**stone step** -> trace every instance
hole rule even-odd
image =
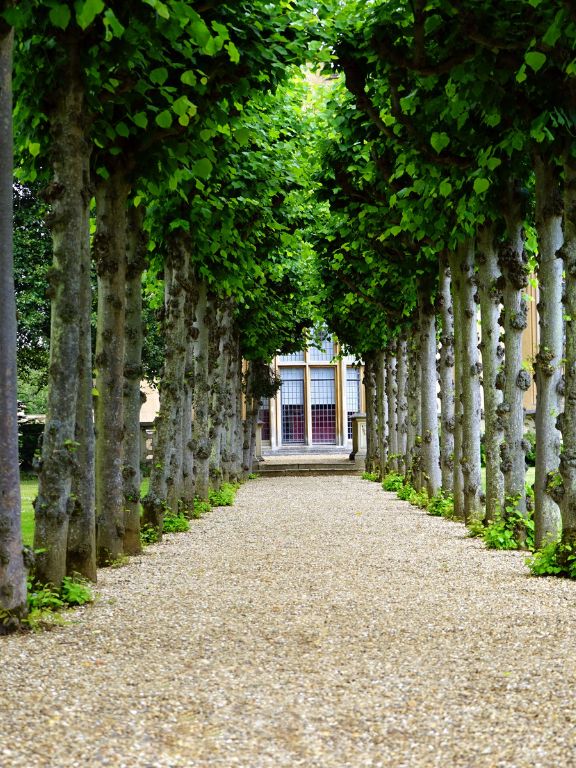
[[[257,475],[270,477],[279,476],[289,476],[322,475],[330,474],[337,475],[360,475],[363,471],[351,461],[349,464],[339,463],[297,463],[283,464],[275,463],[268,466],[261,464],[254,470]]]

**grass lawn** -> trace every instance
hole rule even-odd
[[[34,512],[32,503],[37,494],[37,489],[38,483],[36,478],[31,479],[21,479],[21,486],[22,512],[22,532],[24,544],[31,546],[33,545],[34,531]],[[142,496],[147,493],[149,482],[149,478],[143,478],[141,486],[141,492]]]

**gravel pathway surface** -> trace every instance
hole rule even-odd
[[[528,577],[521,554],[491,552],[465,536],[463,526],[432,518],[358,477],[258,479],[240,488],[235,508],[220,508],[193,525],[189,533],[170,536],[124,568],[101,572],[97,603],[74,612],[71,625],[45,633],[0,640],[0,767],[5,768],[100,766],[291,768],[429,768],[561,768],[576,765],[576,583]]]

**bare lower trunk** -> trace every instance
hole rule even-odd
[[[83,235],[80,265],[80,307],[78,368],[79,378],[75,438],[77,443],[72,481],[72,502],[67,541],[67,575],[76,574],[95,582],[97,578],[96,561],[95,473],[95,439],[93,409],[92,346],[91,332],[92,298],[89,207],[91,194],[88,163],[86,163],[84,197],[85,208],[82,231]]]
[[[38,581],[59,585],[66,574],[68,530],[72,502],[71,497],[72,471],[75,460],[77,399],[79,383],[78,366],[79,355],[81,254],[83,247],[83,223],[86,217],[85,180],[84,172],[88,162],[89,152],[84,135],[84,89],[80,79],[77,45],[71,45],[65,81],[55,96],[55,107],[49,118],[52,140],[53,180],[44,193],[52,209],[47,220],[51,227],[53,244],[53,265],[49,278],[49,294],[51,298],[51,327],[50,360],[48,372],[48,399],[36,506],[34,548],[38,551],[35,570]]]
[[[454,446],[455,412],[454,357],[454,321],[451,291],[451,277],[446,254],[442,253],[440,259],[439,285],[437,302],[440,312],[442,330],[440,340],[441,344],[439,366],[441,412],[440,453],[441,465],[442,489],[447,493],[452,493],[454,482]]]
[[[240,369],[241,364],[238,335],[234,332],[233,336],[229,376],[229,389],[230,407],[228,413],[228,420],[226,432],[226,446],[223,463],[226,479],[231,482],[237,481],[241,474],[241,462],[240,458],[241,444],[241,397],[242,393]]]
[[[195,367],[194,344],[197,334],[197,330],[194,325],[198,298],[198,287],[195,275],[191,269],[186,284],[185,309],[185,337],[186,355],[183,388],[182,431],[182,490],[181,495],[183,511],[190,512],[194,509],[195,485],[193,440],[192,433],[193,403],[195,379]]]
[[[96,507],[97,529],[97,562],[102,566],[109,564],[123,555],[124,530],[123,457],[122,453],[124,426],[123,399],[125,336],[125,303],[127,212],[129,185],[122,171],[112,173],[108,179],[98,184],[96,194],[97,230],[94,238],[93,249],[98,275],[98,315],[95,363],[97,396],[96,413]]]
[[[376,405],[376,384],[374,367],[375,363],[374,353],[365,356],[364,364],[364,379],[366,406],[366,439],[367,443],[366,454],[366,471],[373,472],[378,470],[378,419]]]
[[[407,436],[408,478],[412,485],[418,489],[422,488],[421,455],[421,384],[422,377],[420,363],[420,332],[415,324],[413,334],[408,349],[408,368],[409,372],[408,385],[408,431]]]
[[[397,393],[396,370],[397,361],[395,352],[396,342],[390,342],[387,348],[385,357],[386,363],[386,382],[387,416],[388,454],[387,466],[389,472],[398,472],[398,444],[397,421],[397,404],[396,397]],[[381,455],[381,463],[384,463]]]
[[[143,210],[139,207],[131,207],[128,214],[126,296],[126,342],[124,376],[124,443],[123,447],[124,517],[125,528],[124,535],[124,552],[128,555],[136,555],[142,551],[140,535],[141,442],[140,425],[141,394],[140,385],[143,376],[142,361],[143,328],[142,323],[142,274],[146,266],[146,242],[142,228]]]
[[[538,271],[539,300],[538,305],[539,329],[539,349],[535,363],[537,390],[536,425],[535,516],[536,547],[550,540],[556,540],[560,533],[560,510],[549,491],[553,491],[560,463],[560,444],[561,436],[556,425],[556,419],[561,410],[559,389],[562,375],[563,339],[562,278],[563,265],[561,248],[563,240],[562,229],[562,204],[557,171],[552,164],[537,156],[535,160],[536,188],[536,226],[539,246]]]
[[[397,362],[397,422],[399,467],[398,471],[404,475],[407,470],[407,434],[408,430],[407,421],[408,420],[407,389],[408,374],[407,369],[407,342],[405,337],[401,336],[398,343]]]
[[[503,399],[497,409],[503,431],[503,441],[501,445],[501,467],[504,477],[504,495],[506,500],[517,508],[521,515],[526,515],[524,420],[524,393],[530,384],[530,373],[523,367],[522,346],[522,335],[527,325],[527,304],[524,292],[528,284],[526,256],[524,249],[522,202],[515,184],[511,180],[503,205],[506,224],[506,240],[499,250],[499,263],[502,274],[503,320],[505,353],[503,375],[497,378],[497,386],[503,390]]]
[[[504,509],[504,481],[500,466],[500,446],[503,439],[503,432],[498,411],[502,398],[502,391],[495,387],[503,354],[499,339],[500,333],[499,324],[501,296],[499,287],[501,277],[494,242],[494,232],[492,227],[486,226],[480,230],[478,238],[478,251],[476,257],[478,268],[478,274],[481,323],[481,338],[480,347],[482,358],[484,409],[484,443],[486,462],[485,523],[494,520],[498,513]]]
[[[0,135],[3,139],[0,143],[0,468],[0,635],[16,630],[26,613],[26,574],[22,550],[19,468],[18,455],[16,348],[16,314],[13,273],[13,198],[12,81],[12,65],[13,33],[0,20]]]
[[[224,431],[224,425],[228,400],[227,380],[231,349],[231,339],[232,309],[231,302],[222,301],[217,311],[216,358],[214,362],[214,372],[211,388],[211,421],[213,436],[213,442],[210,463],[210,476],[213,487],[219,487],[222,481],[223,470],[222,465],[222,455],[225,450],[223,443]]]
[[[435,496],[440,491],[441,481],[437,397],[437,374],[436,355],[437,351],[435,307],[431,299],[430,291],[422,282],[419,287],[418,298],[420,334],[421,402],[422,439],[421,448],[422,484],[430,497]]]
[[[209,424],[209,374],[208,369],[209,359],[209,336],[208,301],[207,288],[205,284],[200,284],[199,289],[195,326],[197,330],[197,337],[195,341],[195,372],[193,436],[192,441],[194,452],[194,460],[196,495],[203,500],[208,500],[209,488],[209,463],[210,453]]]
[[[388,405],[386,385],[387,377],[386,354],[383,350],[375,353],[374,360],[374,374],[375,394],[377,425],[377,437],[379,464],[379,474],[382,479],[389,472],[388,463]]]
[[[243,427],[243,459],[242,464],[243,476],[244,480],[252,470],[255,456],[255,437],[256,423],[259,406],[260,398],[254,396],[255,365],[255,361],[250,361],[246,372],[245,399],[245,404],[246,412]]]
[[[564,162],[564,244],[562,250],[565,268],[564,312],[566,317],[565,373],[564,412],[559,420],[563,439],[563,448],[560,459],[560,471],[562,479],[562,495],[560,501],[562,521],[562,541],[567,547],[568,552],[573,551],[576,546],[576,162],[568,152]],[[547,535],[554,535],[554,531],[550,530]]]
[[[174,513],[178,511],[177,491],[178,473],[178,461],[176,454],[179,449],[179,438],[182,434],[182,415],[184,392],[184,379],[186,360],[185,286],[188,272],[189,258],[186,241],[175,235],[170,244],[166,255],[164,284],[165,288],[165,317],[163,328],[165,343],[165,359],[160,386],[160,407],[155,423],[152,466],[148,493],[143,501],[144,523],[161,533],[164,513],[169,507]]]

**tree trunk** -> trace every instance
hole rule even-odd
[[[420,334],[421,402],[421,414],[422,430],[421,434],[422,478],[423,487],[426,488],[429,497],[433,497],[439,493],[441,486],[438,416],[437,395],[438,387],[436,357],[437,353],[436,324],[436,318],[434,305],[431,299],[430,290],[423,281],[419,284],[418,297]]]
[[[410,483],[419,490],[422,486],[421,459],[421,382],[420,351],[420,332],[415,322],[411,341],[409,343],[408,361],[409,365],[408,392],[408,422],[407,445],[408,467],[407,475]]]
[[[187,244],[175,234],[168,247],[165,260],[165,275],[164,279],[165,299],[163,331],[165,342],[165,359],[160,386],[160,406],[155,422],[153,457],[148,494],[143,501],[143,523],[161,534],[164,514],[167,508],[177,512],[178,461],[174,456],[179,447],[178,435],[182,436],[182,419],[186,357],[185,288],[188,271],[189,257]]]
[[[210,463],[210,476],[213,487],[218,488],[222,481],[222,462],[224,426],[227,404],[227,380],[230,357],[232,311],[231,302],[221,301],[217,309],[217,321],[215,333],[214,353],[215,357],[211,388],[211,425],[213,442]]]
[[[373,366],[377,423],[376,427],[377,435],[378,454],[379,462],[378,466],[380,478],[383,479],[389,471],[388,466],[388,405],[386,384],[387,376],[386,353],[382,350],[375,353]]]
[[[124,530],[123,457],[122,453],[124,426],[123,399],[125,336],[125,299],[127,228],[127,204],[130,187],[122,171],[114,171],[108,179],[97,184],[96,198],[97,228],[93,243],[93,250],[98,276],[98,315],[95,364],[97,397],[96,410],[96,508],[97,530],[97,561],[100,566],[108,565],[123,555]]]
[[[407,399],[408,370],[407,367],[407,342],[405,337],[401,336],[398,341],[397,364],[397,422],[399,464],[398,471],[405,476],[407,469],[407,433],[408,429],[407,422],[407,414],[408,410]]]
[[[209,492],[209,466],[210,450],[209,427],[209,375],[208,371],[209,357],[209,338],[208,301],[207,288],[205,284],[200,284],[199,291],[195,325],[197,329],[197,337],[195,341],[195,372],[193,436],[192,441],[194,453],[194,460],[196,495],[202,500],[207,501]]]
[[[454,302],[455,316],[455,344],[457,352],[457,375],[456,384],[460,395],[462,427],[460,463],[463,479],[463,517],[465,524],[482,516],[481,499],[480,434],[481,411],[480,398],[478,347],[477,314],[475,299],[474,268],[474,242],[468,239],[458,249],[451,263],[451,269],[453,284],[458,295],[458,301]],[[457,486],[455,477],[455,491]]]
[[[254,396],[254,382],[256,374],[255,369],[256,363],[253,361],[249,361],[246,373],[245,398],[245,417],[243,427],[243,459],[242,463],[243,477],[245,480],[252,471],[255,449],[255,428],[259,406],[259,398]]]
[[[565,268],[564,310],[566,318],[565,374],[564,411],[559,420],[562,434],[563,446],[559,467],[562,479],[562,494],[560,500],[560,505],[562,520],[562,543],[569,547],[568,553],[576,548],[576,161],[568,152],[564,159],[564,244],[562,250]],[[539,530],[539,545],[543,544],[546,537]],[[553,528],[547,532],[549,536],[554,534]]]
[[[80,275],[79,304],[80,308],[78,369],[79,385],[77,398],[75,438],[77,445],[72,473],[72,504],[67,537],[67,575],[77,574],[94,582],[97,578],[96,559],[95,472],[95,437],[93,412],[92,315],[92,296],[90,234],[90,208],[91,190],[89,165],[87,161],[84,171],[85,182],[83,195],[85,206],[82,229],[83,236],[80,264]]]
[[[182,418],[182,440],[183,444],[182,467],[182,507],[185,512],[192,512],[194,508],[195,489],[194,456],[192,436],[192,414],[195,380],[195,366],[194,345],[197,334],[197,329],[194,324],[196,315],[196,307],[198,299],[198,286],[195,275],[191,268],[186,284],[185,309],[185,326],[186,360],[184,376],[184,384]]]
[[[500,329],[499,325],[501,294],[499,289],[501,274],[498,267],[497,254],[494,244],[494,231],[492,226],[485,226],[479,231],[476,259],[478,267],[481,326],[481,338],[480,347],[482,358],[482,366],[484,405],[484,443],[486,462],[485,523],[492,521],[504,508],[504,481],[500,465],[500,448],[503,438],[502,424],[498,411],[502,398],[502,393],[496,386],[500,366],[504,351],[500,343]]]
[[[446,493],[452,493],[454,484],[454,453],[455,407],[454,360],[454,319],[451,292],[451,276],[446,254],[443,252],[440,257],[439,285],[437,302],[440,312],[442,328],[439,368],[441,412],[440,452],[441,466],[442,488]]]
[[[504,477],[504,498],[513,502],[522,516],[526,515],[524,419],[524,393],[530,384],[530,374],[523,368],[522,345],[522,335],[527,325],[527,303],[523,293],[528,284],[527,273],[527,262],[524,246],[522,203],[515,183],[511,180],[503,204],[503,210],[506,223],[506,240],[499,252],[499,263],[502,274],[503,320],[505,353],[503,375],[497,378],[497,384],[503,391],[503,398],[497,410],[503,430],[503,441],[501,445],[501,467]]]
[[[378,471],[378,420],[376,404],[376,381],[374,367],[375,369],[375,353],[370,353],[365,356],[364,363],[364,380],[366,407],[366,440],[367,444],[366,453],[366,472],[372,472]]]
[[[536,190],[536,226],[539,246],[538,271],[539,300],[538,305],[539,327],[539,349],[535,363],[537,390],[536,429],[535,512],[535,530],[536,546],[540,547],[548,541],[557,539],[560,533],[560,510],[548,490],[553,490],[560,463],[560,443],[561,437],[556,425],[556,419],[561,410],[559,389],[561,384],[563,349],[563,334],[562,279],[563,265],[561,248],[563,243],[562,226],[562,203],[557,170],[551,163],[536,155],[535,160]]]
[[[396,370],[397,361],[395,352],[396,342],[389,342],[385,355],[386,367],[386,387],[387,409],[387,418],[388,450],[387,463],[384,462],[382,456],[380,458],[382,465],[386,464],[388,472],[398,472],[398,443],[397,420],[397,404],[396,397],[397,393]]]
[[[43,194],[52,207],[47,219],[51,229],[53,244],[53,264],[49,277],[49,293],[51,300],[50,362],[48,372],[48,395],[37,498],[35,502],[35,526],[34,547],[37,552],[35,574],[39,582],[60,585],[67,571],[67,546],[69,522],[72,504],[71,494],[72,474],[76,450],[76,419],[79,378],[78,362],[80,354],[79,339],[81,320],[80,286],[84,228],[86,218],[85,171],[89,161],[89,150],[84,133],[84,86],[80,79],[78,44],[70,44],[68,51],[68,64],[63,76],[62,88],[55,94],[54,108],[50,115],[53,179]]]
[[[142,315],[142,275],[147,263],[146,239],[142,227],[144,210],[133,206],[128,211],[126,294],[126,340],[124,374],[124,443],[123,447],[124,517],[124,552],[128,555],[136,555],[142,551],[140,536],[141,441],[140,412],[142,404],[140,386],[143,374],[142,361],[143,330]]]
[[[0,20],[0,135],[2,139],[0,143],[0,468],[0,635],[16,630],[26,614],[26,573],[23,557],[21,526],[21,508],[18,451],[16,349],[16,312],[13,273],[13,186],[12,79],[13,31]]]

